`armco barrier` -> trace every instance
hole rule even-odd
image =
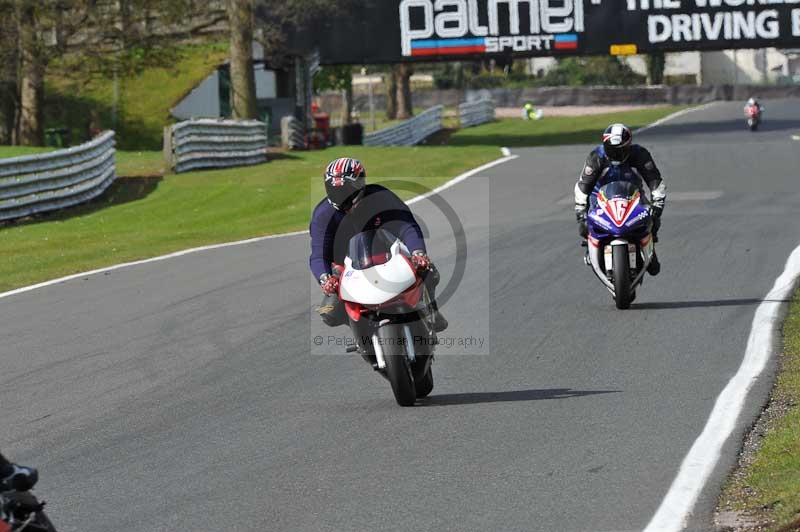
[[[443,128],[442,124],[443,106],[436,106],[425,111],[413,118],[396,125],[368,134],[364,136],[364,144],[371,146],[410,146],[418,144],[431,135],[439,131]]]
[[[170,159],[170,163],[177,173],[198,169],[231,167],[251,165],[266,162],[267,135],[266,124],[258,121],[245,121],[200,119],[181,122],[167,129],[165,141],[165,151]]]
[[[75,147],[43,154],[4,159],[0,159],[0,220],[10,220],[71,206],[88,201],[102,194],[115,179],[115,133],[110,131],[89,142]]]
[[[281,127],[282,145],[287,148],[293,150],[305,149],[306,145],[304,128],[302,122],[293,116],[286,116],[281,119]]]
[[[495,108],[493,100],[489,99],[484,99],[476,101],[464,103],[459,105],[459,113],[460,125],[462,128],[469,127],[493,121],[495,118]]]

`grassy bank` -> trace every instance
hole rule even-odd
[[[227,44],[207,44],[182,46],[175,49],[168,65],[148,67],[140,72],[120,77],[118,89],[118,122],[115,127],[113,118],[114,82],[110,79],[98,78],[88,81],[72,79],[69,73],[69,63],[54,65],[46,80],[46,117],[47,127],[66,127],[72,130],[72,143],[77,144],[87,137],[91,122],[95,121],[95,127],[117,130],[118,147],[129,150],[156,150],[160,148],[164,125],[171,122],[170,109],[226,60],[227,54]]]
[[[784,351],[781,360],[781,370],[764,423],[766,434],[754,455],[748,457],[746,465],[734,474],[723,491],[721,498],[723,505],[743,514],[748,522],[752,521],[753,529],[791,531],[800,530],[800,292],[794,298],[783,329],[784,341]]]
[[[634,129],[647,125],[685,107],[673,106],[661,106],[655,108],[608,114],[572,117],[547,117],[538,121],[527,121],[520,119],[505,119],[479,126],[458,131],[451,136],[449,144],[454,146],[485,145],[516,147],[545,146],[571,144],[593,143],[598,142],[602,132],[610,123],[622,122]]]
[[[120,153],[119,174],[130,176],[118,179],[108,192],[96,201],[30,222],[0,227],[0,247],[3,257],[0,267],[0,291],[99,267],[154,256],[191,247],[307,228],[313,198],[317,200],[323,196],[321,173],[329,160],[346,154],[361,158],[370,173],[370,181],[377,182],[388,179],[404,179],[431,189],[462,172],[500,157],[497,147],[467,148],[430,147],[410,148],[376,148],[356,147],[285,155],[267,164],[252,167],[162,176],[156,175],[161,165],[159,153]],[[406,198],[417,194],[413,191],[399,191]]]

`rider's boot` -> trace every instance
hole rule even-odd
[[[433,327],[434,331],[438,333],[443,331],[447,329],[449,325],[448,321],[442,314],[438,307],[438,305],[435,301],[431,304],[433,312]]]
[[[655,251],[654,250],[651,261],[647,268],[647,272],[652,276],[656,276],[660,273],[661,269],[660,262]]]

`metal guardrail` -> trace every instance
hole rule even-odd
[[[442,120],[444,107],[440,105],[431,108],[408,120],[396,125],[365,135],[363,144],[371,146],[410,146],[418,144],[431,135],[443,129]]]
[[[115,132],[109,131],[89,142],[72,148],[41,154],[4,159],[0,159],[0,220],[10,220],[76,205],[90,200],[102,194],[115,179]]]
[[[259,164],[267,161],[267,125],[259,121],[239,121],[229,120],[200,119],[181,122],[170,127],[165,132],[165,154],[170,164],[177,173],[198,169],[232,167]]]
[[[465,103],[459,105],[459,117],[461,127],[469,127],[493,121],[495,118],[495,108],[493,100],[489,99],[483,99],[477,101]]]
[[[281,121],[282,145],[287,148],[293,150],[304,149],[306,146],[304,128],[302,122],[293,116],[284,116]]]

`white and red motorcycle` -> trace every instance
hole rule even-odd
[[[384,229],[377,229],[358,234],[351,239],[344,265],[337,265],[335,270],[340,276],[339,298],[343,301],[357,343],[347,351],[357,352],[390,382],[397,403],[402,406],[413,406],[417,399],[430,395],[433,387],[432,363],[436,338],[432,325],[433,318],[430,297],[421,274],[417,272],[412,264],[409,251],[401,240]]]

